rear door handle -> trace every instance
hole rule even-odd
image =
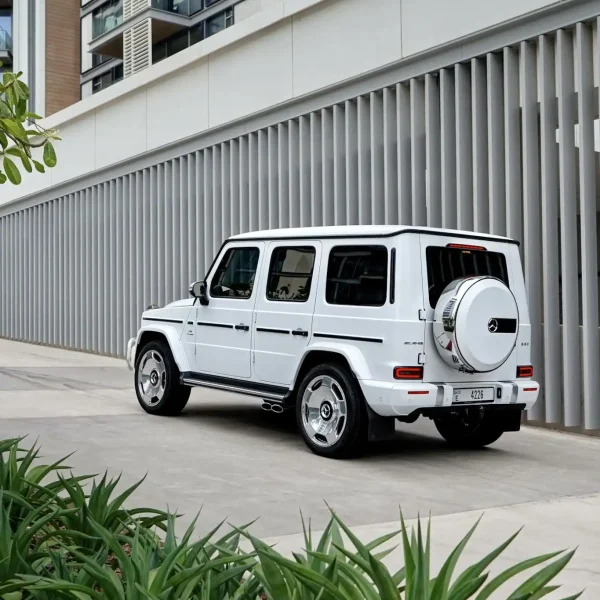
[[[242,324],[238,324],[240,325],[236,325],[235,328],[237,330],[245,331],[249,331],[250,327],[246,325]]]
[[[292,335],[297,336],[307,337],[309,332],[301,329],[297,329],[292,331]]]

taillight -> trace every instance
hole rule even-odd
[[[517,369],[517,378],[532,378],[534,374],[534,371],[533,366],[527,365],[529,366],[518,366]]]
[[[449,248],[478,251],[486,251],[486,248],[482,246],[463,244],[452,243],[447,245],[448,249]]]
[[[423,377],[423,367],[395,367],[393,373],[395,379],[400,380],[421,380]]]

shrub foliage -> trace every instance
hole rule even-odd
[[[457,563],[477,526],[477,522],[451,553],[436,576],[431,571],[430,555],[431,543],[430,523],[408,530],[401,516],[398,531],[364,544],[333,511],[325,532],[316,540],[303,519],[304,550],[287,557],[249,533],[250,524],[220,533],[223,523],[199,538],[194,520],[180,540],[176,536],[177,515],[155,509],[130,507],[131,497],[141,482],[120,492],[118,478],[72,475],[65,459],[46,465],[41,463],[38,447],[24,448],[22,439],[0,441],[0,600],[352,600],[486,600],[494,595],[509,600],[538,600],[559,588],[553,582],[573,556],[573,552],[554,552],[526,560],[492,576],[489,568],[518,535],[513,535],[487,556],[458,573]],[[404,568],[391,573],[385,560],[395,548],[393,540],[398,539],[404,555]]]

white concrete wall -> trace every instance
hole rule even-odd
[[[556,3],[551,0],[454,0],[450,1],[438,0],[402,0],[402,31],[404,56],[408,56],[468,35],[544,7]]]
[[[368,0],[262,0],[261,12],[202,42],[58,113],[47,120],[47,126],[57,126],[64,141],[57,144],[58,166],[47,175],[29,174],[19,188],[2,186],[0,204],[109,165],[350,78],[416,53],[550,4],[551,0],[507,0],[503,2],[468,0]]]

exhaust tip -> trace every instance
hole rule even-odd
[[[273,412],[279,414],[283,413],[285,411],[284,410],[282,406],[278,404],[265,401],[262,405],[262,409],[269,412]]]

